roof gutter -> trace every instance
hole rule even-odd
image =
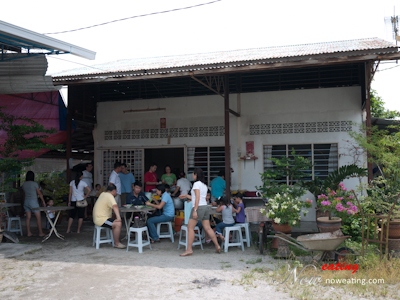
[[[29,43],[37,45],[45,49],[52,49],[72,54],[86,59],[93,60],[95,59],[96,52],[53,38],[44,35],[6,22],[0,20],[0,34],[6,35],[12,39],[21,41],[25,41]]]

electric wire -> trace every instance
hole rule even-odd
[[[399,67],[400,65],[396,65],[396,66],[388,68],[386,68],[382,70],[377,70],[377,72],[380,72],[388,70]]]
[[[44,33],[42,34],[50,35],[66,33],[78,31],[106,25],[117,22],[128,20],[130,19],[144,17],[154,15],[167,13],[172,12],[189,9],[193,8],[207,5],[222,1],[223,0],[216,0],[210,2],[198,4],[190,6],[163,11],[144,14],[136,16],[128,17],[120,19],[110,21],[85,27],[69,30],[56,32],[48,33]]]

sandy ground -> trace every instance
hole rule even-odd
[[[129,252],[103,244],[98,251],[92,246],[93,224],[85,221],[81,234],[73,233],[66,235],[66,241],[60,240],[53,235],[48,241],[44,242],[41,250],[11,259],[0,259],[0,299],[169,299],[178,297],[184,299],[225,299],[229,298],[246,299],[291,299],[288,294],[276,291],[275,287],[263,282],[255,288],[238,284],[243,274],[255,267],[266,267],[273,268],[273,260],[269,255],[261,256],[254,247],[248,248],[243,252],[238,248],[230,248],[228,253],[215,254],[213,245],[205,245],[203,252],[199,246],[195,246],[193,257],[180,257],[179,254],[184,250],[177,250],[177,236],[174,244],[167,238],[153,245],[153,251],[146,247],[143,254],[139,254],[136,248],[130,248]],[[21,237],[20,242],[30,244],[41,243],[41,237]],[[262,263],[246,264],[246,261],[262,257]],[[62,224],[58,227],[61,233],[65,232],[66,224]]]

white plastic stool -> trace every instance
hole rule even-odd
[[[224,238],[225,240],[223,244],[222,242],[222,248],[224,248],[224,252],[228,252],[228,248],[233,246],[237,246],[242,248],[242,251],[244,251],[243,239],[242,236],[241,228],[242,227],[234,225],[236,226],[225,227],[224,230]],[[230,231],[232,233],[234,241],[233,242],[229,242]]]
[[[8,218],[7,231],[12,232],[19,232],[22,237],[23,235],[22,230],[21,221],[20,217],[10,217]],[[16,226],[13,229],[12,225],[14,221]]]
[[[188,244],[188,232],[187,225],[182,225],[181,228],[178,245],[178,248],[176,249],[180,249],[180,245],[184,245],[185,246],[185,250],[187,250]],[[202,234],[200,229],[197,225],[194,229],[195,235],[195,239],[197,236],[198,240],[199,241],[194,241],[192,245],[193,246],[200,245],[202,250],[203,250],[202,241]],[[183,242],[182,237],[182,231],[185,231],[185,239]]]
[[[138,228],[132,227],[130,227],[128,236],[127,249],[127,253],[129,249],[129,246],[136,247],[138,248],[139,253],[143,253],[143,247],[145,246],[149,246],[151,251],[152,250],[147,226]],[[130,236],[132,232],[135,232],[135,238],[133,242],[131,244],[130,240]],[[147,239],[145,240],[144,241],[142,237],[144,231],[147,235]]]
[[[245,237],[243,241],[243,242],[247,243],[247,247],[250,247],[251,241],[250,231],[250,227],[249,223],[236,223],[235,226],[238,226],[245,229]]]
[[[93,244],[92,246],[96,245],[96,249],[99,249],[100,244],[105,243],[112,243],[113,248],[114,246],[114,241],[113,236],[112,229],[95,225],[94,230],[93,240]],[[101,237],[101,231],[104,230],[105,230],[106,234],[106,236]]]
[[[172,242],[173,243],[174,243],[174,239],[172,227],[172,223],[170,222],[159,222],[161,223],[157,223],[157,234],[161,240],[161,238],[170,238]],[[168,225],[168,232],[165,232],[161,233],[161,225]]]

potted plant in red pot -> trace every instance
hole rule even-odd
[[[353,203],[355,203],[352,195],[348,192],[343,183],[340,183],[337,190],[332,190],[328,188],[325,193],[317,196],[317,206],[322,210],[329,212],[329,216],[325,217],[321,217],[317,218],[317,225],[321,233],[322,232],[333,232],[340,229],[342,224],[342,219],[346,218],[349,216],[355,215],[358,211],[358,207]]]

